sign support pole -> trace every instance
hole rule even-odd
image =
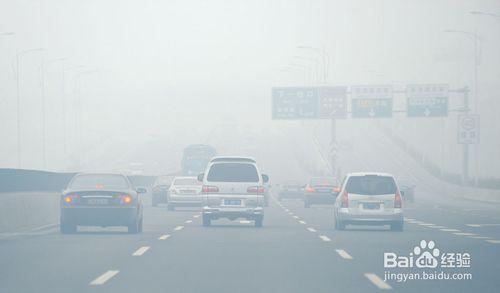
[[[465,143],[464,145],[463,143],[463,151],[462,168],[463,166],[462,173],[462,184],[465,185],[468,183],[469,179],[469,144]],[[470,109],[469,106],[469,90],[468,88],[464,88],[464,110],[466,114],[469,114]]]
[[[330,145],[332,146],[336,146],[336,120],[337,119],[333,118],[331,120],[331,140]],[[336,156],[337,156],[336,152],[337,152],[336,148],[332,150],[330,154],[331,162],[332,176],[335,176],[339,174],[336,174]]]

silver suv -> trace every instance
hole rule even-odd
[[[198,175],[198,180],[203,182],[202,190],[203,198],[203,226],[210,226],[212,220],[223,218],[234,220],[241,218],[255,221],[255,226],[260,228],[263,224],[264,212],[264,197],[265,189],[263,184],[269,181],[268,176],[260,173],[255,160],[251,158],[243,157],[215,157],[209,163],[204,173]]]

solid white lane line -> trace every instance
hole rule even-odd
[[[332,240],[330,238],[324,235],[320,235],[319,238],[326,242],[330,242]]]
[[[460,230],[456,229],[440,229],[441,231],[450,232],[460,232]]]
[[[142,256],[145,252],[149,250],[151,248],[148,246],[145,246],[141,247],[135,251],[132,255],[133,256]]]
[[[474,236],[477,234],[472,233],[458,232],[456,233],[452,233],[452,234],[460,236]]]
[[[185,223],[187,224],[192,223],[192,220],[186,220]]]
[[[171,236],[168,234],[166,234],[161,236],[157,239],[160,240],[165,240],[169,238]]]
[[[298,219],[300,218],[297,216],[293,216],[293,218]]]
[[[298,222],[301,224],[306,224],[306,222],[301,220]]]
[[[483,236],[469,236],[469,238],[478,239],[491,239],[491,237]]]
[[[352,256],[345,251],[346,250],[341,249],[337,249],[335,250],[342,258],[347,259],[352,259]]]
[[[178,226],[174,228],[175,231],[179,231],[183,229],[185,227],[183,226]]]
[[[380,289],[386,290],[391,289],[392,289],[392,287],[381,279],[375,274],[371,273],[364,273],[365,277],[369,279],[372,283]]]
[[[500,240],[485,240],[486,242],[494,244],[500,244]]]
[[[308,227],[307,230],[311,232],[317,232],[314,228]]]
[[[95,279],[91,282],[90,281],[90,285],[102,285],[117,274],[120,272],[117,270],[109,270],[103,274]]]

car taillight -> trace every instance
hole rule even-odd
[[[341,190],[341,188],[339,187],[334,187],[333,190],[334,193],[339,193]]]
[[[341,196],[341,208],[348,208],[348,193],[345,189]]]
[[[401,196],[399,190],[397,190],[395,196],[394,204],[394,208],[402,208],[402,201]]]
[[[121,198],[121,203],[124,204],[128,204],[132,203],[133,199],[130,195],[122,195]]]
[[[75,194],[69,194],[71,195],[67,195],[63,197],[63,202],[67,204],[71,204],[75,202],[76,198],[77,200],[79,196]]]
[[[247,192],[248,193],[257,194],[261,194],[265,192],[265,188],[262,186],[251,186],[253,187],[248,187]]]
[[[219,192],[219,188],[216,186],[203,185],[202,188],[202,192],[207,194],[210,193],[217,193]]]
[[[305,190],[307,191],[305,192],[311,192],[309,193],[315,192],[315,189],[312,187],[308,186]]]

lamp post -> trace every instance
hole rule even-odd
[[[35,48],[16,52],[16,93],[17,115],[16,123],[17,129],[17,164],[18,168],[21,168],[22,152],[22,147],[21,142],[22,144],[21,134],[22,136],[21,127],[21,105],[20,82],[20,62],[23,55],[34,52],[39,52],[45,50],[42,48]]]
[[[325,49],[315,48],[317,47],[305,46],[298,46],[297,48],[305,50],[309,50],[314,52],[319,55],[322,60],[323,68],[323,74],[322,82],[326,85],[328,77],[329,69],[329,56]]]
[[[315,65],[315,80],[318,85],[321,81],[320,82],[319,64],[320,63],[318,59],[313,57],[308,57],[300,56],[297,55],[292,57],[299,60],[305,60],[311,62],[313,62]]]

